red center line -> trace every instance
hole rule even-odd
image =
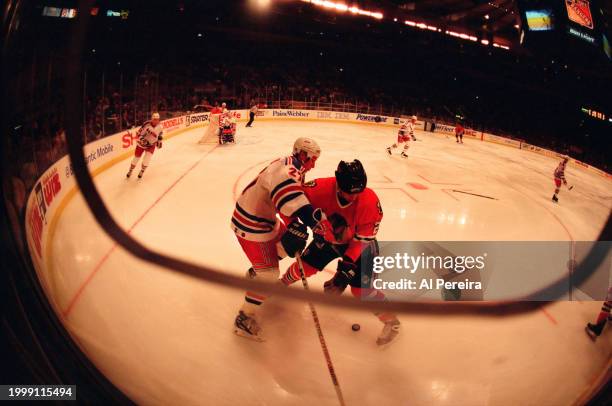
[[[113,243],[113,245],[100,260],[95,266],[88,276],[80,286],[66,308],[63,312],[63,316],[67,318],[82,295],[85,289],[114,251],[118,245],[117,243]],[[214,150],[216,149],[218,145],[216,145],[208,151],[197,161],[190,167],[161,194],[142,214],[131,226],[127,231],[129,235],[134,229],[157,204],[191,171],[207,156]]]

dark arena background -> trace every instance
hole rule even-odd
[[[612,274],[610,214],[612,207],[612,2],[607,0],[228,0],[222,1],[6,0],[2,8],[2,197],[0,201],[2,288],[2,400],[74,400],[86,404],[287,405],[610,405]]]

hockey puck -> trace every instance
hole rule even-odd
[[[360,325],[355,323],[356,324],[353,324],[351,328],[352,328],[353,331],[359,331],[360,329]]]

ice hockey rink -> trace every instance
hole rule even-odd
[[[252,129],[239,124],[236,145],[197,145],[203,129],[195,129],[168,140],[156,153],[143,179],[125,179],[130,160],[122,161],[94,177],[111,213],[130,234],[155,250],[242,276],[249,265],[229,227],[235,196],[271,160],[288,154],[297,136],[314,137],[322,147],[322,155],[306,179],[331,176],[340,159],[361,159],[368,174],[368,185],[378,193],[385,213],[378,237],[382,240],[549,240],[575,241],[596,239],[612,207],[610,180],[570,166],[565,174],[573,190],[562,189],[558,206],[551,202],[556,160],[525,151],[468,139],[460,146],[450,137],[417,131],[407,159],[387,155],[384,148],[395,140],[396,128],[325,122],[256,121]],[[68,330],[95,365],[130,398],[140,404],[289,405],[338,405],[307,304],[272,298],[265,305],[261,320],[268,341],[259,344],[233,335],[232,322],[243,299],[242,291],[196,282],[135,259],[117,246],[97,225],[80,195],[76,194],[63,209],[52,237],[51,264],[45,285]],[[347,405],[401,404],[406,405],[566,405],[579,403],[611,359],[612,335],[605,333],[594,343],[584,333],[584,324],[595,319],[602,302],[556,302],[532,312],[514,316],[430,316],[401,314],[402,332],[395,342],[383,349],[374,343],[382,325],[371,313],[317,306],[323,329]],[[311,289],[320,290],[330,272],[322,272],[310,280]],[[351,330],[353,322],[362,325],[359,333]],[[287,258],[281,264],[281,272],[291,263]]]

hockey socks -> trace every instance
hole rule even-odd
[[[301,273],[298,266],[297,262],[293,262],[282,277],[281,281],[284,285],[288,286],[292,284],[297,281],[301,280]],[[304,261],[302,261],[304,268],[305,277],[309,277],[314,274],[319,271]]]

